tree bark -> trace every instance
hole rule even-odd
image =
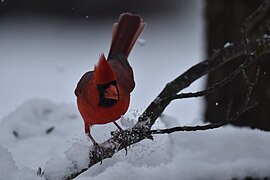
[[[206,0],[206,8],[205,12],[206,22],[206,27],[207,39],[206,37],[207,51],[208,55],[212,54],[214,49],[221,49],[226,43],[234,41],[239,36],[239,29],[243,28],[241,24],[245,17],[252,13],[259,5],[263,1],[257,0],[250,1],[240,0]],[[252,128],[257,128],[265,130],[270,130],[270,66],[269,55],[265,55],[258,59],[257,63],[255,63],[246,70],[247,77],[251,78],[254,74],[258,65],[261,65],[261,73],[259,77],[258,83],[253,92],[253,101],[257,101],[259,105],[241,115],[238,120],[231,123],[238,126],[248,126]],[[237,111],[245,98],[246,88],[244,76],[239,76],[229,84],[206,96],[205,122],[206,121],[213,123],[222,122],[226,116],[226,109],[228,106],[230,98],[235,100],[231,110],[233,112]],[[246,56],[241,56],[234,61],[227,64],[221,69],[210,73],[207,80],[207,87],[221,79],[238,66],[245,60]],[[269,17],[270,12],[268,10],[262,22],[257,22],[256,27],[247,32],[246,36],[248,39],[265,33],[269,33],[265,24],[267,24],[267,19],[270,20]]]

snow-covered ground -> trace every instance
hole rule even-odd
[[[148,140],[143,141],[130,147],[126,156],[124,151],[117,153],[110,159],[104,160],[102,164],[97,164],[77,178],[80,180],[92,179],[97,180],[109,179],[113,180],[126,179],[130,180],[141,179],[151,179],[155,180],[170,179],[231,179],[235,177],[242,178],[248,176],[261,178],[270,176],[270,145],[269,143],[270,133],[242,128],[229,127],[203,132],[181,132],[169,135],[158,135],[154,137],[154,141]],[[86,167],[89,148],[90,143],[84,135],[82,131],[82,126],[81,119],[74,106],[70,105],[56,104],[47,100],[41,99],[37,99],[26,102],[2,121],[0,128],[1,133],[0,140],[0,180],[17,179],[43,179],[36,176],[36,172],[39,166],[45,171],[44,176],[50,179],[60,179],[68,173],[80,168]],[[97,126],[94,133],[95,137],[100,141],[105,140],[109,135],[110,132],[116,128],[111,125]],[[136,114],[135,112],[129,112],[124,121],[129,121],[129,125],[133,125]],[[177,120],[167,116],[167,126],[173,126],[178,124]],[[160,120],[156,127],[165,127],[164,123]],[[51,132],[45,132],[53,128]]]
[[[47,178],[57,179],[76,168],[82,168],[86,166],[87,154],[90,143],[83,131],[83,122],[78,112],[75,102],[74,89],[82,74],[92,69],[101,51],[107,54],[111,37],[111,21],[103,22],[98,22],[91,18],[86,18],[80,21],[73,22],[47,17],[20,17],[7,15],[0,18],[0,100],[1,104],[0,113],[0,180],[19,180],[44,179],[36,176],[37,168],[41,167]],[[130,147],[126,157],[124,151],[117,153],[110,159],[103,161],[102,165],[97,164],[76,179],[83,180],[90,179],[129,179],[230,179],[234,177],[242,178],[247,176],[260,177],[270,176],[270,154],[269,133],[245,128],[235,128],[231,126],[204,132],[181,132],[169,135],[156,135],[154,141],[145,140]],[[190,8],[193,13],[180,12],[174,16],[165,16],[157,18],[144,17],[148,24],[139,41],[136,45],[130,57],[130,62],[135,72],[136,88],[132,94],[130,109],[120,121],[124,128],[130,127],[136,122],[136,118],[164,87],[166,83],[172,80],[188,68],[203,59],[203,26],[202,5],[201,1],[193,1]],[[173,102],[166,111],[164,118],[159,119],[155,127],[165,127],[177,125],[200,124],[202,119],[202,101],[196,99]],[[116,129],[112,124],[93,127],[93,135],[99,143],[110,137],[110,132]],[[202,80],[192,85],[187,91],[203,89]],[[179,8],[180,3],[174,8]]]

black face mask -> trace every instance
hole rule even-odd
[[[98,105],[102,107],[110,107],[114,105],[118,100],[113,99],[109,99],[105,98],[105,91],[111,86],[109,85],[113,85],[115,86],[117,90],[117,94],[119,94],[119,92],[117,86],[117,82],[115,81],[111,81],[110,83],[99,85],[97,85],[97,87],[99,94],[99,101]]]

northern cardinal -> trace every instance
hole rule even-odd
[[[75,94],[77,97],[77,102],[78,108],[83,119],[84,120],[85,132],[93,142],[93,144],[97,144],[90,132],[90,127],[96,124],[104,124],[112,122],[121,130],[120,126],[115,121],[121,117],[128,109],[130,101],[130,94],[133,90],[135,86],[132,67],[130,65],[127,59],[135,43],[145,26],[145,24],[140,16],[129,13],[124,13],[120,15],[118,22],[113,24],[112,41],[107,60],[102,52],[98,62],[95,66],[93,71],[86,72],[79,81],[75,90]]]

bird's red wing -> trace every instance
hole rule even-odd
[[[91,80],[92,78],[93,80],[93,71],[88,71],[90,72],[86,72],[79,81],[76,88],[74,92],[77,97],[78,97],[79,94],[83,93],[83,89],[86,88],[86,87]]]

